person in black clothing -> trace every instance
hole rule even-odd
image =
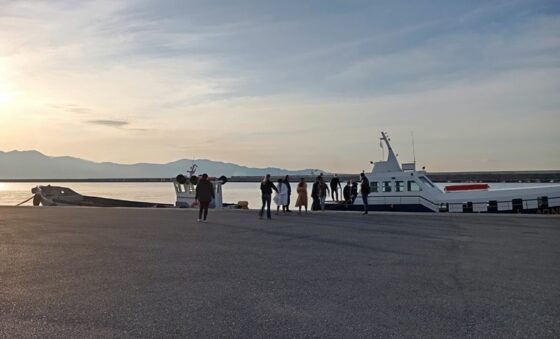
[[[199,201],[199,216],[197,221],[206,222],[207,218],[209,205],[212,199],[214,199],[214,189],[212,183],[208,180],[208,176],[205,172],[201,178],[199,182],[197,183],[196,188],[195,201]]]
[[[339,198],[338,193],[338,189],[339,187],[342,189],[339,178],[338,179],[337,174],[333,174],[335,175],[331,178],[330,184],[331,192],[331,197],[333,201],[338,201]]]
[[[289,177],[290,176],[286,175],[283,182],[287,187],[287,203],[283,208],[284,211],[289,213],[292,210],[289,210],[290,201],[291,191],[291,187],[289,181]]]
[[[368,214],[368,196],[370,192],[370,184],[368,179],[364,173],[362,172],[360,176],[361,176],[361,188],[360,186],[364,209],[364,213],[362,214]]]
[[[343,196],[344,202],[347,206],[350,204],[351,200],[351,182],[349,181],[347,181],[346,185],[343,189]]]
[[[312,186],[311,195],[313,201],[312,202],[311,208],[314,212],[315,211],[320,209],[319,194],[319,184],[320,180],[318,176]]]
[[[351,204],[354,204],[358,194],[358,187],[357,182],[352,182],[351,193]]]
[[[278,192],[278,190],[274,184],[270,179],[270,174],[267,174],[261,183],[260,187],[262,200],[262,206],[259,215],[261,219],[264,213],[265,205],[267,209],[267,218],[271,220],[271,212],[270,208],[272,191]]]

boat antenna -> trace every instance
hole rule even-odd
[[[188,169],[189,177],[195,176],[194,175],[198,167],[198,166],[195,162],[195,157],[193,156],[192,162],[192,166]]]
[[[415,147],[414,136],[413,131],[411,131],[412,146],[413,154],[413,159],[415,165],[416,163],[415,151]]]

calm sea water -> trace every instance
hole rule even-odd
[[[55,185],[68,187],[83,195],[97,196],[120,199],[175,204],[175,193],[172,183],[52,183]],[[223,191],[224,197],[224,202],[235,203],[239,201],[248,201],[251,209],[260,208],[260,198],[259,183],[227,183],[224,187]],[[34,183],[6,183],[0,182],[0,205],[9,206],[13,206],[31,197],[32,196],[31,189],[38,184]],[[530,183],[497,183],[490,186],[495,189],[519,187],[530,187],[546,185],[558,185],[558,183],[552,184]],[[448,183],[439,183],[438,186],[443,187]],[[293,194],[291,199],[295,201],[295,194]],[[23,205],[32,205],[31,201]],[[295,182],[291,186],[295,188]],[[310,192],[310,186],[307,191]]]

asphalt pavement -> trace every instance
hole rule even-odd
[[[355,338],[364,337],[436,337],[440,338],[481,337],[560,337],[560,217],[515,215],[412,214],[328,212],[300,216],[294,213],[260,221],[255,211],[211,210],[208,223],[197,223],[195,211],[167,209],[50,208],[0,208],[0,338],[21,337],[129,337],[133,338],[204,337],[250,338],[287,337]]]

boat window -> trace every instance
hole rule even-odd
[[[404,192],[405,188],[404,181],[395,181],[395,191],[398,192]]]
[[[392,181],[384,181],[383,184],[383,192],[390,192],[392,191],[391,182]]]
[[[379,192],[379,183],[376,181],[372,181],[374,182],[370,182],[371,193],[372,192]]]
[[[409,181],[408,182],[408,191],[415,192],[421,191],[421,187],[418,184],[418,183],[412,180],[411,180]]]
[[[436,187],[430,182],[432,181],[428,180],[425,176],[420,176],[419,179],[426,184],[431,187]]]
[[[463,203],[463,212],[466,213],[472,213],[473,211],[473,203],[471,202],[467,202]]]

